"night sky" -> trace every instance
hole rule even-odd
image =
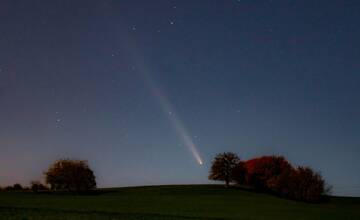
[[[94,170],[100,187],[159,184],[208,183],[207,177],[212,158],[219,152],[235,151],[244,160],[261,155],[280,154],[285,156],[295,165],[308,165],[320,172],[333,188],[335,194],[360,196],[360,5],[360,1],[314,1],[178,0],[120,0],[114,1],[86,0],[80,1],[48,0],[0,0],[0,186],[19,182],[26,185],[32,180],[41,179],[45,170],[57,158],[87,159]]]

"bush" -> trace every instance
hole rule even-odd
[[[7,186],[4,188],[2,189],[5,191],[22,191],[26,189],[24,188],[23,188],[21,184],[17,183],[12,186]]]
[[[91,190],[96,188],[96,184],[95,177],[93,171],[89,167],[87,161],[77,160],[73,160],[63,159],[55,162],[48,170],[45,174],[46,178],[46,183],[50,185],[52,190],[63,190],[73,192],[81,192]]]
[[[32,192],[44,191],[48,190],[48,187],[47,187],[40,182],[38,181],[32,181],[31,184],[30,188]]]
[[[21,184],[17,183],[13,185],[12,190],[17,191],[22,191],[24,189]]]
[[[13,191],[13,186],[6,186],[4,189],[4,191]]]

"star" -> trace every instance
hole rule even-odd
[[[55,123],[55,127],[58,128],[62,127],[62,123],[61,125],[62,119],[61,118],[57,118]]]
[[[174,25],[174,22],[172,21],[169,22],[171,23],[169,24]]]

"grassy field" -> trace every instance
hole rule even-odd
[[[42,220],[47,219],[55,220],[104,219],[112,220],[119,219],[127,219],[136,220],[140,219],[161,220],[172,219],[176,220],[187,219],[233,219],[256,220],[272,219],[281,220],[316,220],[320,219],[329,220],[335,219],[340,220],[355,220],[360,219],[360,198],[332,198],[329,202],[321,204],[309,204],[287,200],[264,194],[250,192],[239,189],[226,189],[222,186],[216,185],[187,185],[185,186],[164,186],[142,187],[133,187],[102,190],[100,194],[88,196],[72,195],[39,194],[27,193],[5,192],[0,193],[0,219]]]

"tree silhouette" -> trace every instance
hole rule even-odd
[[[290,190],[289,197],[295,199],[310,202],[317,202],[321,200],[323,195],[326,193],[325,182],[321,175],[313,170],[309,167],[299,167],[291,173],[289,180],[289,188]]]
[[[283,176],[283,174],[292,169],[291,165],[284,157],[280,156],[264,156],[256,158],[246,161],[247,176],[246,178],[247,184],[251,185],[258,189],[265,190],[274,190],[279,185],[278,183]]]
[[[240,161],[239,157],[234,153],[230,152],[223,152],[225,153],[217,154],[216,156],[212,163],[210,173],[208,178],[211,180],[216,180],[225,181],[225,184],[227,188],[233,179],[233,172],[235,168]]]
[[[13,185],[12,189],[15,191],[22,191],[23,189],[22,185],[18,183],[17,183]]]
[[[46,178],[46,183],[50,185],[52,190],[64,190],[74,192],[78,192],[91,190],[96,188],[96,184],[95,177],[93,171],[89,167],[87,161],[77,160],[62,159],[55,162],[48,170],[45,174]]]
[[[34,192],[42,191],[47,190],[49,189],[39,181],[31,181],[30,185],[30,189]]]

